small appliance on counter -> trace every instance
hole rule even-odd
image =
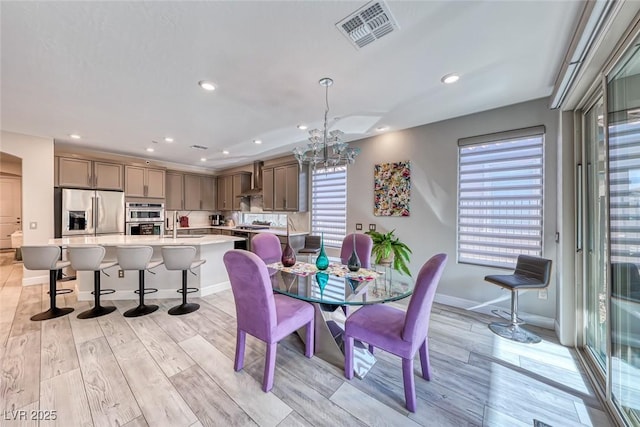
[[[224,216],[222,215],[217,214],[215,215],[210,215],[209,218],[212,226],[219,226],[223,224],[224,224]]]
[[[179,219],[180,227],[185,228],[185,227],[189,227],[189,217],[187,216],[180,216]]]

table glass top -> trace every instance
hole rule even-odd
[[[280,263],[276,263],[268,265],[274,291],[283,294],[299,299],[312,302],[336,305],[362,305],[388,302],[402,299],[412,295],[414,284],[412,278],[388,267],[374,265],[371,269],[360,269],[357,273],[352,273],[337,259],[330,259],[330,267],[324,271],[318,271],[314,264],[303,258],[303,261],[299,261],[292,268],[284,268]]]

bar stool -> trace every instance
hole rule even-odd
[[[145,280],[145,270],[149,270],[162,264],[162,261],[150,261],[153,254],[153,248],[149,246],[118,246],[116,250],[117,261],[122,270],[139,270],[139,289],[133,292],[139,294],[139,305],[133,309],[127,310],[124,314],[125,317],[137,317],[152,313],[158,309],[158,305],[144,305],[144,294],[153,293],[159,291],[154,288],[145,288],[144,284]]]
[[[187,270],[194,274],[191,270],[207,262],[203,259],[195,260],[196,248],[191,246],[164,246],[162,250],[163,261],[167,270],[182,270],[182,288],[176,291],[182,294],[182,304],[169,309],[168,313],[172,315],[177,315],[186,314],[198,310],[200,306],[196,303],[187,303],[187,294],[197,292],[199,288],[187,288]]]
[[[117,261],[104,261],[106,250],[103,246],[81,246],[77,247],[70,247],[67,249],[72,268],[77,271],[94,271],[94,290],[92,293],[94,296],[94,307],[79,314],[76,318],[85,319],[99,317],[111,313],[117,308],[113,306],[104,307],[100,305],[100,296],[104,294],[110,294],[116,291],[113,289],[101,289],[100,282],[100,274],[102,271],[105,275],[104,269],[117,265]]]
[[[66,289],[56,290],[56,283],[58,270],[70,265],[70,261],[62,261],[59,259],[61,254],[61,248],[57,246],[44,245],[42,246],[22,246],[23,266],[29,270],[49,270],[49,283],[50,309],[41,313],[32,316],[30,320],[37,321],[46,320],[63,316],[75,310],[70,307],[57,308],[56,304],[56,295],[61,294],[71,293],[72,289]]]
[[[520,326],[525,322],[519,318],[517,314],[518,310],[518,290],[523,289],[541,289],[546,288],[549,284],[552,264],[552,260],[526,255],[518,255],[516,266],[514,273],[509,275],[491,275],[485,276],[484,280],[490,283],[495,284],[511,291],[511,313],[508,313],[509,317],[505,317],[497,310],[492,310],[493,313],[508,320],[508,323],[493,322],[489,325],[489,329],[496,334],[504,338],[521,343],[540,343],[542,338]]]

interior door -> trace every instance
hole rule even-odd
[[[21,178],[17,177],[0,177],[0,249],[11,248],[11,234],[16,231],[21,229]]]

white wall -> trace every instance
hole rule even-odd
[[[487,312],[489,304],[509,308],[510,293],[484,281],[484,275],[509,273],[505,270],[456,263],[457,173],[458,139],[473,136],[539,125],[546,125],[545,150],[544,248],[542,256],[554,260],[554,268],[557,268],[554,236],[556,231],[556,198],[558,113],[548,109],[548,99],[541,99],[471,115],[352,142],[352,146],[361,148],[362,152],[348,171],[348,232],[354,231],[356,223],[363,223],[365,231],[370,223],[376,223],[378,231],[396,229],[396,233],[413,251],[410,268],[414,277],[424,262],[436,253],[444,252],[450,256],[438,289],[437,301],[465,307],[477,306],[478,311]],[[373,173],[375,163],[411,160],[411,217],[373,217]],[[519,305],[521,312],[531,314],[530,322],[552,328],[556,313],[556,282],[552,279],[547,300],[538,299],[537,292],[520,293]]]
[[[9,132],[1,131],[0,136],[0,151],[22,158],[22,192],[23,244],[46,244],[54,235],[54,215],[53,198],[54,176],[54,149],[53,140]],[[43,277],[43,272],[24,270],[23,284],[48,283],[48,271]],[[37,229],[31,229],[29,225],[33,222],[37,223]]]

